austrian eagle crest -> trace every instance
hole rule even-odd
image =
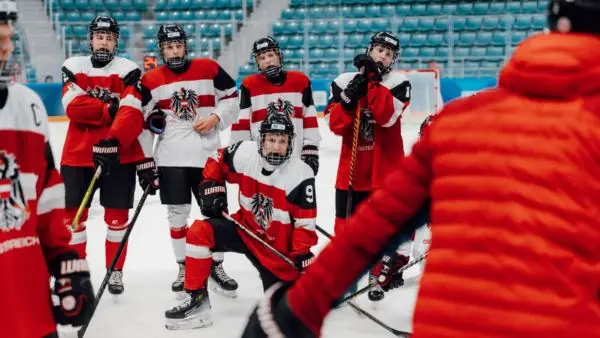
[[[372,112],[368,109],[363,109],[360,116],[359,132],[362,140],[366,142],[373,142],[374,138],[374,125],[376,122],[372,116]]]
[[[174,113],[180,120],[187,121],[193,121],[197,114],[196,109],[198,102],[198,97],[194,90],[186,89],[182,87],[171,95],[171,109]]]
[[[257,193],[252,196],[251,206],[256,222],[266,230],[270,227],[271,222],[273,213],[274,204],[272,199],[260,193]]]
[[[88,88],[86,91],[88,95],[92,97],[97,98],[106,103],[110,102],[113,97],[112,93],[107,89],[99,86],[95,86],[92,88]]]
[[[5,232],[12,230],[19,230],[29,217],[30,213],[26,203],[19,177],[19,167],[16,161],[15,156],[4,151],[0,150],[0,231]]]
[[[276,114],[274,113],[286,114],[291,120],[293,117],[294,111],[294,107],[290,101],[279,98],[277,101],[271,102],[267,105],[267,115]]]

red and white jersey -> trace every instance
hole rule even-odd
[[[196,167],[204,167],[207,158],[216,150],[221,147],[219,131],[227,128],[236,120],[239,113],[238,93],[235,82],[215,61],[210,59],[201,58],[191,60],[187,69],[181,72],[174,72],[165,65],[155,68],[142,76],[140,89],[128,91],[119,113],[123,110],[143,111],[147,118],[156,105],[166,114],[166,126],[164,131],[158,138],[154,155],[157,166]],[[207,117],[214,113],[219,117],[220,121],[213,130],[207,133],[200,133],[194,130],[193,125],[201,118]]]
[[[64,222],[64,186],[60,176],[54,166],[54,160],[49,143],[47,115],[45,107],[37,94],[21,84],[14,84],[8,87],[7,103],[0,110],[0,269],[2,273],[0,280],[0,331],[2,337],[41,337],[53,332],[56,328],[51,310],[47,261],[64,252],[69,250],[70,232]]]
[[[311,247],[317,243],[317,236],[315,232],[316,220],[316,196],[314,175],[312,169],[298,157],[293,156],[269,174],[264,170],[265,162],[258,152],[258,144],[253,141],[243,141],[218,151],[218,159],[209,158],[204,169],[205,180],[224,181],[239,185],[239,200],[240,208],[232,217],[246,226],[279,251],[291,258],[309,252]],[[283,280],[294,280],[297,276],[297,269],[291,269],[286,263],[244,232],[238,229],[239,234],[250,251],[268,269]]]
[[[367,96],[359,101],[360,115],[359,133],[353,180],[353,189],[357,191],[367,191],[380,186],[387,173],[393,170],[396,162],[404,156],[403,143],[401,132],[401,116],[410,103],[411,91],[411,85],[404,74],[392,71],[384,76],[382,82],[369,81]],[[353,136],[353,123],[357,112],[351,111],[346,111],[340,103],[340,94],[355,76],[357,72],[342,73],[332,82],[330,100],[325,110],[325,116],[333,133],[342,137],[342,146],[337,175],[336,189],[348,190]]]
[[[63,82],[62,101],[66,114],[70,121],[61,161],[61,165],[78,166],[93,166],[92,155],[92,146],[104,138],[114,137],[118,139],[120,147],[120,163],[129,163],[136,162],[151,154],[151,148],[142,149],[141,143],[151,143],[151,136],[148,130],[143,132],[144,119],[141,113],[128,111],[120,112],[112,119],[108,111],[109,103],[112,97],[123,98],[126,88],[137,85],[141,72],[135,63],[124,58],[116,57],[103,67],[94,63],[90,56],[78,56],[67,59],[63,64],[62,71]]]
[[[321,139],[310,81],[306,75],[297,71],[286,71],[286,79],[282,85],[275,85],[268,81],[264,75],[259,73],[248,76],[243,81],[240,88],[240,116],[238,121],[232,125],[231,136],[231,144],[245,140],[258,140],[260,126],[262,122],[269,113],[274,111],[288,113],[294,125],[294,130],[296,135],[293,154],[299,155],[305,145],[312,145],[318,147]]]

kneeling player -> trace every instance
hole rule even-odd
[[[200,187],[202,213],[209,218],[195,221],[187,232],[186,241],[186,260],[185,289],[189,297],[181,304],[166,312],[167,329],[185,329],[205,327],[212,324],[210,317],[210,304],[206,287],[211,268],[213,252],[236,252],[245,254],[259,272],[265,290],[278,281],[291,281],[298,277],[300,271],[311,263],[313,258],[310,248],[317,243],[317,236],[315,232],[316,204],[315,183],[313,170],[297,156],[291,157],[295,136],[292,122],[286,114],[272,113],[261,124],[259,142],[244,141],[219,150],[217,159],[209,158],[204,169],[205,178]],[[222,213],[227,211],[227,199],[225,181],[239,185],[239,198],[240,210],[231,216],[279,251],[295,262],[296,268],[291,266],[241,230],[231,221],[224,219]]]

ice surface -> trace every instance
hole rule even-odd
[[[189,337],[222,338],[239,337],[245,325],[249,314],[262,296],[262,289],[258,274],[243,255],[227,253],[224,264],[225,270],[239,282],[238,298],[233,300],[211,293],[213,327],[181,331],[169,331],[165,329],[164,311],[179,303],[169,288],[177,273],[177,267],[171,247],[165,207],[161,205],[158,196],[149,196],[131,234],[126,264],[124,270],[125,293],[116,300],[106,290],[85,336],[90,338],[111,337],[117,338],[144,337]],[[340,140],[324,125],[320,125],[323,141],[320,154],[320,170],[317,178],[318,224],[329,232],[333,232],[334,208],[334,185],[339,154]],[[405,331],[411,331],[411,322],[417,288],[413,286],[395,290],[387,294],[385,299],[375,306],[365,295],[358,298],[358,304],[392,327]],[[361,319],[348,306],[334,311],[327,317],[323,331],[323,337],[387,337],[391,335],[367,319]],[[93,282],[96,292],[105,274],[104,255],[105,227],[97,193],[93,200],[87,223],[88,235],[88,256]],[[67,122],[56,122],[50,124],[51,142],[57,163],[59,163],[67,128]],[[405,147],[407,151],[416,138],[418,125],[410,125],[402,129],[406,142]],[[229,207],[231,211],[238,210],[237,187],[229,186]],[[316,254],[329,240],[320,235],[318,246],[313,250]],[[406,277],[418,275],[420,270],[419,266],[407,270]],[[190,221],[201,216],[198,208],[194,205]],[[143,192],[136,186],[135,206]],[[223,134],[224,145],[228,142],[228,132]],[[331,273],[343,273],[343,265],[339,270]],[[367,283],[363,280],[361,286]]]

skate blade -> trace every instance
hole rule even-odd
[[[233,299],[237,298],[237,291],[235,290],[230,290],[232,291],[222,289],[218,284],[211,279],[209,277],[209,284],[208,282],[209,290],[210,290],[216,293],[225,297]]]
[[[204,328],[214,325],[209,315],[196,315],[191,317],[180,319],[171,319],[167,318],[167,321],[165,325],[166,329],[171,330],[184,330],[191,329]]]

